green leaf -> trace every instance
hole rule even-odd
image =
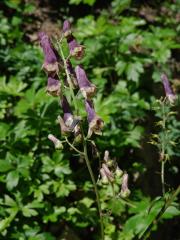
[[[11,164],[6,160],[0,160],[0,172],[6,172],[12,169],[13,168]]]
[[[19,179],[19,173],[16,169],[15,171],[12,171],[7,174],[6,180],[6,184],[7,188],[9,191],[11,190],[18,185]]]
[[[9,128],[10,130],[10,125],[2,122],[0,124],[0,140],[5,140],[8,134]]]

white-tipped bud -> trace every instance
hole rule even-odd
[[[104,160],[106,163],[109,159],[109,151],[107,149],[104,154]]]
[[[49,140],[52,141],[55,147],[55,149],[63,149],[63,146],[60,140],[56,138],[53,134],[49,134],[48,137]]]
[[[130,190],[128,188],[128,175],[129,174],[125,173],[122,178],[122,183],[120,195],[122,198],[127,198],[130,194]]]
[[[107,165],[103,163],[102,165],[102,169],[103,168],[106,175],[110,182],[113,182],[114,180],[113,174],[112,173],[109,169]]]

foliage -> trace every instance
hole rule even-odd
[[[0,239],[19,239],[40,240],[63,239],[66,234],[71,239],[82,239],[90,233],[93,239],[98,239],[98,232],[97,225],[98,219],[92,185],[89,181],[88,172],[81,159],[67,149],[55,151],[47,139],[49,132],[61,136],[57,130],[56,117],[61,111],[56,101],[48,96],[45,91],[46,77],[41,72],[42,55],[38,45],[27,42],[23,30],[25,18],[28,22],[31,17],[26,14],[34,11],[33,5],[11,0],[12,1],[3,1],[7,9],[15,13],[7,18],[5,11],[1,11],[0,48],[1,73],[0,78],[0,141],[1,145],[0,154],[0,184],[1,188],[0,207]],[[176,185],[170,186],[168,196],[152,199],[150,195],[146,196],[135,179],[143,179],[143,173],[150,170],[148,165],[137,152],[143,151],[143,141],[150,141],[144,137],[147,132],[152,131],[146,123],[152,113],[151,108],[154,99],[162,94],[159,81],[161,72],[165,71],[171,78],[177,74],[175,52],[179,47],[177,40],[180,29],[176,17],[178,10],[178,3],[164,2],[160,8],[164,7],[166,11],[153,15],[153,21],[148,21],[147,14],[144,18],[138,15],[138,7],[134,1],[125,1],[114,0],[109,5],[108,10],[104,9],[98,16],[88,15],[77,20],[74,33],[80,42],[86,46],[86,54],[83,63],[90,79],[98,86],[98,93],[95,100],[96,110],[105,122],[105,128],[102,136],[95,139],[102,159],[104,150],[110,150],[113,156],[121,167],[129,172],[131,181],[130,188],[132,193],[129,200],[113,199],[111,186],[101,186],[100,193],[104,217],[106,239],[113,239],[130,240],[143,235],[148,227],[155,222],[151,230],[158,231],[159,225],[156,221],[159,213],[171,197],[171,191]],[[178,205],[174,197],[160,218],[160,222],[166,223],[167,219],[172,219],[179,215]],[[172,114],[168,128],[177,141],[179,135],[177,119]],[[174,156],[179,156],[178,144],[175,148],[168,145],[168,152],[173,160],[173,166],[177,169]],[[81,1],[69,0],[70,4],[83,4],[94,5],[99,1],[85,0]],[[91,161],[98,179],[98,158]],[[156,110],[156,117],[160,118],[160,112]],[[158,158],[153,163],[158,166]],[[170,176],[176,177],[176,171]],[[174,88],[178,88],[174,83]]]

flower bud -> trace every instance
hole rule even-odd
[[[72,35],[71,26],[70,22],[67,20],[65,20],[63,24],[63,33],[66,38],[67,38]]]
[[[166,75],[164,74],[162,74],[161,77],[163,84],[166,96],[170,103],[173,104],[176,99],[176,97],[172,90],[168,79]]]
[[[129,174],[125,173],[122,178],[122,183],[120,195],[122,198],[125,198],[129,196],[130,194],[130,190],[128,188],[128,175]]]
[[[55,149],[63,149],[63,146],[60,140],[55,137],[54,135],[50,134],[49,133],[48,138],[51,142],[52,141],[55,147]]]
[[[105,172],[103,168],[100,169],[101,180],[103,184],[108,184],[109,182],[108,177],[107,177]]]
[[[109,181],[112,182],[114,181],[114,178],[112,172],[111,172],[106,164],[102,164],[102,168],[104,171],[104,172],[106,175]]]

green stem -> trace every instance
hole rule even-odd
[[[161,162],[161,177],[162,189],[162,193],[164,197],[165,191],[165,187],[164,174],[165,162],[163,159]]]
[[[80,151],[70,143],[67,137],[65,137],[65,139],[69,146],[73,149],[78,153],[81,155],[84,155],[84,153]]]
[[[70,75],[68,71],[65,57],[62,49],[61,44],[58,43],[58,45],[60,52],[64,65],[65,70],[67,78],[67,81],[69,85],[71,98],[72,98],[75,109],[77,112],[78,108],[76,102],[76,101],[73,89],[73,84],[72,84]]]
[[[90,163],[88,156],[87,149],[87,143],[85,139],[83,137],[84,141],[83,143],[84,147],[84,156],[88,170],[91,177],[92,182],[94,187],[95,195],[96,193],[96,198],[99,214],[100,219],[101,231],[101,239],[104,240],[104,233],[103,218],[101,207],[99,195],[95,179]]]

